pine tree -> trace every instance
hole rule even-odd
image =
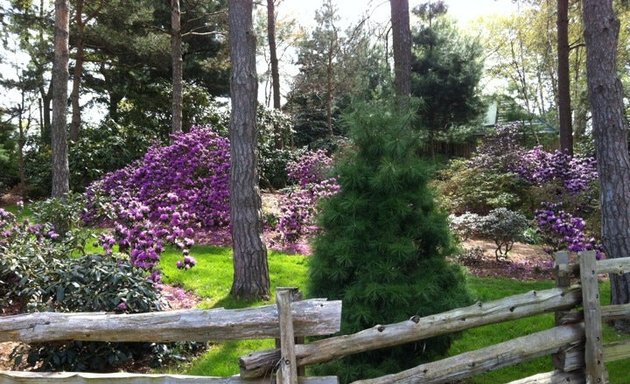
[[[419,157],[420,140],[410,128],[410,116],[397,112],[393,106],[385,108],[371,105],[359,109],[346,117],[354,143],[338,160],[336,168],[341,191],[322,204],[320,218],[321,234],[314,240],[314,253],[310,266],[310,292],[312,296],[343,300],[342,333],[351,333],[380,324],[402,321],[415,315],[424,316],[444,311],[471,303],[461,270],[444,259],[453,249],[445,215],[437,210],[429,185],[429,168]],[[330,368],[343,382],[400,371],[447,351],[451,341],[450,337],[442,337],[420,343],[348,357]]]

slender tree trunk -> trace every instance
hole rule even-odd
[[[78,140],[80,132],[81,124],[80,90],[81,88],[82,75],[84,60],[84,43],[83,39],[84,29],[83,17],[82,19],[84,0],[78,0],[76,4],[75,24],[77,29],[76,44],[76,52],[75,65],[73,73],[73,81],[71,94],[70,96],[72,108],[72,112],[70,132],[70,139],[74,141]]]
[[[409,9],[408,0],[390,0],[391,13],[392,33],[394,61],[394,86],[396,94],[403,100],[411,94],[411,36],[409,18]]]
[[[267,0],[267,23],[268,41],[270,56],[272,85],[273,108],[279,110],[281,107],[280,82],[279,75],[279,64],[277,54],[277,50],[275,26],[275,0]],[[282,132],[279,132],[279,126],[274,120],[275,144],[276,148],[281,149],[284,147],[283,136]]]
[[[258,182],[256,144],[256,115],[257,81],[255,55],[255,34],[253,30],[252,19],[253,0],[230,0],[229,5],[229,24],[232,71],[231,76],[231,99],[232,103],[230,124],[231,168],[230,199],[234,257],[234,278],[231,292],[232,296],[239,298],[269,298],[270,287],[266,248],[261,239],[262,227],[261,201],[258,189]]]
[[[628,153],[628,127],[624,117],[623,90],[621,82],[617,76],[617,65],[616,58],[619,23],[613,9],[612,0],[583,0],[584,33],[587,50],[587,80],[593,120],[593,131],[597,155],[597,163],[600,182],[600,196],[602,231],[602,238],[606,253],[608,258],[617,258],[630,256],[630,159]],[[620,276],[615,274],[610,275],[613,305],[630,303],[630,272]],[[630,332],[630,320],[615,322],[618,329]]]
[[[272,83],[273,103],[273,109],[280,109],[281,106],[279,75],[279,67],[277,52],[275,26],[275,11],[274,0],[267,0],[267,23],[268,41],[270,53]]]
[[[43,85],[39,87],[40,98],[41,102],[40,107],[41,116],[42,118],[40,122],[41,126],[41,138],[44,143],[51,144],[51,132],[52,120],[51,116],[52,108],[51,106],[53,97],[52,92],[53,86],[51,82],[46,90]]]
[[[22,86],[21,97],[21,103],[19,108],[18,133],[18,138],[17,142],[18,146],[18,170],[20,182],[19,185],[19,193],[23,200],[26,198],[26,174],[25,170],[24,149],[25,144],[26,140],[26,132],[30,125],[30,113],[29,116],[28,123],[25,130],[22,123],[23,119],[25,103],[25,90]]]
[[[558,110],[560,138],[560,149],[572,155],[573,153],[573,138],[571,112],[570,81],[569,56],[568,27],[568,0],[557,0],[557,44],[558,66]]]
[[[183,106],[183,68],[182,49],[180,0],[171,0],[171,43],[172,65],[172,124],[171,133],[178,133],[182,132]]]
[[[332,137],[334,135],[332,119],[333,95],[333,82],[334,70],[333,66],[334,46],[334,42],[331,42],[331,46],[329,47],[327,65],[327,73],[326,96],[326,103],[327,125],[329,131],[329,135]]]
[[[66,127],[67,117],[68,85],[69,73],[68,69],[69,53],[69,7],[68,0],[55,0],[55,22],[54,45],[54,56],[52,77],[53,91],[53,106],[51,134],[52,152],[52,197],[64,197],[69,191],[69,180],[68,149]]]

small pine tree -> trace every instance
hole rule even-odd
[[[419,157],[420,139],[409,127],[411,114],[405,115],[392,108],[370,105],[362,107],[345,117],[355,143],[340,156],[336,166],[340,192],[322,204],[319,219],[321,233],[314,241],[314,253],[310,265],[310,292],[312,296],[343,300],[342,333],[352,333],[380,324],[386,324],[405,320],[414,315],[425,316],[469,304],[471,300],[461,269],[446,262],[445,258],[453,249],[446,216],[437,210],[429,185],[429,167]],[[410,345],[351,356],[337,362],[326,365],[318,370],[338,375],[343,382],[369,377],[375,377],[409,368],[446,352],[453,338],[446,336]]]

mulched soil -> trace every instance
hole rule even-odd
[[[514,244],[506,259],[497,260],[494,252],[495,246],[493,242],[481,240],[467,240],[462,245],[465,256],[460,256],[453,259],[460,264],[465,266],[471,274],[480,277],[503,277],[521,280],[545,280],[554,278],[554,264],[552,256],[545,252],[541,246],[518,243]]]

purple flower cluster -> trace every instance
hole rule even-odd
[[[514,172],[518,174],[520,178],[533,185],[539,186],[556,180],[561,182],[566,190],[572,194],[576,194],[586,190],[593,181],[597,180],[596,160],[592,157],[573,157],[562,151],[557,150],[553,152],[545,151],[542,147],[538,146],[522,154],[519,163],[512,167]]]
[[[38,245],[59,243],[59,234],[54,231],[53,227],[50,223],[38,224],[33,224],[26,220],[19,222],[14,214],[5,210],[0,207],[0,254],[1,256],[3,248],[11,247],[12,243],[20,243],[27,237],[34,239]]]
[[[281,234],[283,242],[294,243],[303,235],[311,233],[317,229],[313,222],[315,215],[318,201],[322,198],[331,196],[338,192],[340,188],[335,177],[325,178],[332,166],[332,159],[322,150],[314,152],[307,152],[298,160],[287,164],[287,171],[290,177],[297,181],[298,185],[294,190],[283,195],[280,201],[280,216],[278,220],[277,229]]]
[[[197,264],[197,262],[195,258],[191,256],[185,256],[183,260],[179,260],[176,264],[177,268],[180,269],[186,269],[186,270],[191,268]]]
[[[134,265],[151,270],[158,261],[166,243],[175,244],[187,257],[190,247],[194,244],[193,237],[197,228],[210,229],[229,226],[229,178],[230,150],[229,141],[206,127],[193,127],[190,132],[175,135],[171,145],[163,147],[152,146],[143,159],[108,175],[91,185],[87,190],[88,220],[109,222],[114,228],[114,236],[101,236],[101,243],[110,253],[114,244],[118,243],[120,250],[128,253]]]
[[[299,186],[305,188],[307,185],[321,183],[326,177],[327,173],[329,173],[332,165],[332,158],[327,155],[325,151],[320,149],[316,151],[308,151],[302,155],[298,161],[292,161],[287,164],[287,175],[292,179],[297,182]]]
[[[603,255],[603,246],[593,238],[586,235],[586,223],[582,218],[574,216],[560,209],[559,205],[549,204],[545,204],[544,208],[536,211],[536,220],[539,228],[549,244],[553,245],[553,250],[566,249],[572,252],[577,252],[595,250],[599,260]]]

